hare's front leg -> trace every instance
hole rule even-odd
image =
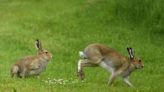
[[[112,85],[116,77],[113,73],[112,73],[109,79],[108,84],[108,85]]]
[[[129,80],[129,76],[125,76],[127,77],[123,77],[124,81],[128,86],[133,87],[134,87]]]
[[[119,76],[122,72],[122,70],[113,71],[115,70],[113,70],[108,82],[108,85],[111,85],[117,76]]]
[[[111,85],[114,81],[116,77],[120,74],[120,71],[115,71],[115,69],[109,65],[109,62],[105,61],[103,61],[99,63],[100,67],[104,68],[105,69],[109,72],[111,73],[111,75],[108,82],[108,85]]]
[[[37,74],[36,77],[38,79],[40,79],[40,74]]]
[[[78,62],[78,66],[77,75],[82,81],[84,79],[85,75],[83,71],[83,67],[96,67],[98,65],[90,63],[87,59],[80,59]]]

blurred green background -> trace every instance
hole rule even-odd
[[[0,91],[3,92],[78,92],[141,92],[163,92],[164,88],[164,50],[164,0],[0,0],[0,75]],[[115,82],[112,87],[107,85],[108,78],[110,74],[105,70],[99,67],[95,68],[85,68],[86,77],[84,81],[78,81],[76,74],[77,62],[79,58],[78,52],[84,49],[87,45],[93,43],[102,43],[115,49],[127,57],[126,47],[130,46],[134,48],[135,56],[141,57],[145,65],[144,69],[132,73],[130,79],[136,88],[129,88],[126,84],[125,85],[120,77]],[[35,38],[39,38],[42,41],[43,47],[53,54],[53,58],[47,67],[47,69],[41,75],[39,80],[34,77],[30,77],[26,79],[18,79],[20,78],[12,79],[10,76],[10,67],[19,59],[28,55],[35,55],[37,51],[34,46]],[[55,79],[68,81],[65,83],[56,83]]]

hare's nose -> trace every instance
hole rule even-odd
[[[50,59],[51,58],[54,56],[50,55]]]
[[[143,68],[144,66],[145,65],[140,66]]]

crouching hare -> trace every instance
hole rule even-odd
[[[39,75],[46,67],[48,63],[52,57],[52,54],[46,50],[43,50],[42,47],[41,43],[37,38],[35,45],[36,43],[36,47],[38,51],[37,55],[33,56],[28,56],[23,58],[19,60],[12,66],[11,71],[11,77],[17,77],[24,78],[30,75],[35,75],[39,77]]]
[[[80,51],[79,54],[81,58],[78,62],[78,68],[77,75],[78,75],[80,79],[84,79],[84,76],[83,67],[94,67],[99,66],[105,69],[109,72],[111,72],[111,75],[109,79],[108,84],[111,85],[116,77],[118,76],[122,76],[124,80],[125,83],[132,87],[134,87],[133,86],[128,79],[128,78],[132,71],[134,71],[136,69],[140,69],[144,67],[144,66],[140,59],[135,58],[133,54],[132,48],[127,48],[129,56],[129,58],[127,58],[123,56],[119,53],[113,49],[104,45],[100,44],[92,44],[88,46],[83,50],[85,51]]]

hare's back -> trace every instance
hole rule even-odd
[[[28,65],[37,59],[36,58],[35,56],[27,56],[18,60],[17,61],[15,65]]]
[[[105,45],[101,44],[91,44],[87,46],[84,50],[84,52],[88,57],[99,56],[99,57],[102,56],[102,57],[111,55],[112,56],[118,54],[120,53],[118,53],[113,49]]]

